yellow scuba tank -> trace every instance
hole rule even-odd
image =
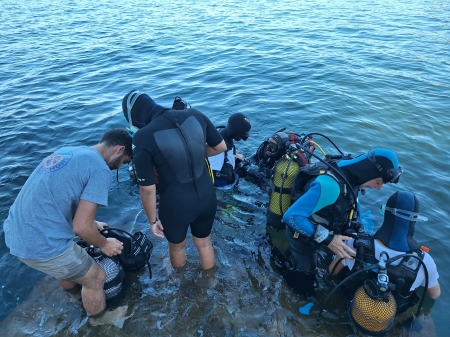
[[[297,156],[295,155],[290,157],[286,156],[281,159],[276,163],[271,183],[271,188],[269,206],[266,214],[267,224],[276,229],[281,230],[285,228],[285,224],[281,222],[283,215],[291,205],[292,201],[291,192],[291,188],[294,182],[296,176],[300,170],[300,166],[297,160]]]

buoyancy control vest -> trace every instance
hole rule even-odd
[[[424,252],[419,249],[411,253],[418,257],[407,256],[403,257],[398,265],[388,264],[386,268],[390,283],[395,284],[395,289],[392,290],[392,294],[396,300],[397,308],[396,314],[400,314],[416,304],[419,298],[414,291],[410,291],[411,286],[415,281],[421,265],[418,259],[423,260],[424,256]],[[351,271],[347,271],[346,277],[352,275],[366,266],[375,264],[379,262],[375,257],[375,252],[374,237],[366,234],[358,234],[354,242],[354,247],[356,251],[356,259],[355,264]],[[373,270],[361,273],[356,279],[353,279],[345,285],[346,293],[352,296],[358,287],[362,285],[366,279],[371,278],[376,279],[377,275]]]
[[[340,185],[340,195],[334,204],[325,207],[310,216],[310,221],[315,224],[320,224],[336,234],[342,233],[348,229],[352,229],[348,226],[356,207],[353,193],[349,190],[350,186],[337,174],[332,171],[330,165],[337,169],[337,161],[332,160],[325,164],[321,162],[306,165],[301,168],[295,179],[291,190],[292,194],[292,202],[294,202],[309,190],[311,183],[320,175],[329,175]],[[357,185],[354,190],[356,196],[358,192],[359,188]]]

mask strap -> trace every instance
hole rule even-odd
[[[128,119],[130,126],[129,128],[131,132],[134,136],[134,134],[138,129],[137,127],[133,126],[132,121],[131,115],[131,111],[137,99],[140,95],[145,94],[138,91],[132,91],[129,95],[127,101],[127,111]]]
[[[383,173],[383,168],[377,163],[374,150],[372,150],[366,153],[367,157],[375,166],[379,172]]]
[[[386,205],[382,205],[380,208],[380,213],[384,215],[384,212],[387,211],[391,212],[394,216],[411,221],[428,221],[428,218],[419,214],[419,213],[409,211],[400,209],[387,207]]]

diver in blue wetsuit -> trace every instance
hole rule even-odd
[[[343,242],[352,238],[345,236],[347,230],[355,231],[354,227],[359,224],[358,217],[357,196],[360,189],[373,188],[380,190],[385,183],[397,183],[402,172],[395,154],[387,149],[379,148],[349,160],[344,159],[336,162],[331,162],[327,165],[320,163],[310,164],[302,167],[294,182],[294,199],[296,200],[284,214],[283,221],[286,225],[286,235],[291,251],[291,259],[296,272],[301,291],[307,296],[314,296],[315,292],[313,285],[315,281],[314,273],[317,266],[317,256],[320,246],[325,246],[338,256],[352,260],[351,254],[356,253]]]
[[[133,90],[124,97],[122,105],[125,116],[137,129],[133,139],[133,157],[142,203],[150,224],[151,231],[157,236],[168,240],[171,264],[175,268],[183,266],[186,261],[185,251],[187,231],[190,227],[194,243],[199,253],[202,266],[205,271],[215,266],[215,257],[210,238],[210,234],[215,215],[217,203],[215,191],[206,157],[218,154],[226,150],[225,142],[210,120],[198,110],[191,108],[179,110],[165,108],[157,104],[146,94]],[[157,217],[156,206],[155,174],[153,166],[158,176],[159,208],[159,218]]]

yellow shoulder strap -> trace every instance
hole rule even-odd
[[[208,170],[208,172],[211,178],[213,183],[214,183],[214,175],[212,169],[211,169],[209,161],[207,157],[205,157],[205,160],[206,166]]]

